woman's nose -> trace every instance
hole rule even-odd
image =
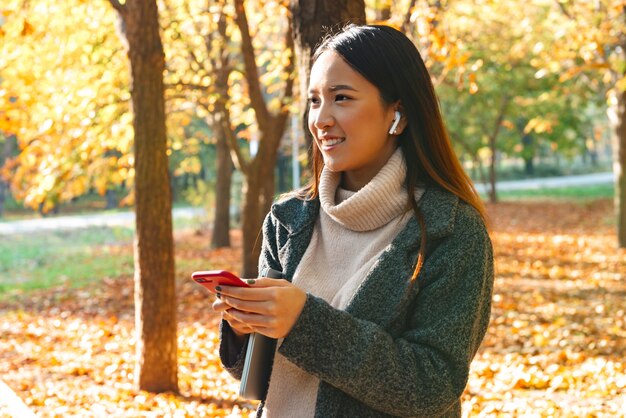
[[[314,124],[315,128],[322,130],[334,125],[335,121],[331,111],[330,112],[329,106],[321,105],[320,104],[320,108],[314,110],[315,114],[314,115]]]

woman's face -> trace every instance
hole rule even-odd
[[[322,155],[326,167],[335,172],[343,172],[342,187],[355,191],[367,184],[385,164],[395,150],[397,145],[395,136],[389,135],[388,131],[393,123],[395,107],[383,104],[378,88],[353,69],[335,52],[329,50],[321,54],[311,69],[309,89],[309,113],[308,122],[309,128]],[[402,132],[402,122],[396,132]]]

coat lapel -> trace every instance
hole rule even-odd
[[[320,207],[319,199],[309,200],[291,199],[273,206],[272,211],[274,216],[284,230],[284,239],[279,239],[278,256],[282,266],[283,275],[287,280],[291,281],[296,269],[302,258],[310,242]]]
[[[359,318],[374,322],[385,327],[394,319],[406,299],[410,280],[416,264],[422,232],[416,219],[413,217],[382,254],[357,291],[346,310]],[[451,233],[458,203],[456,196],[438,189],[428,189],[420,202],[420,207],[424,216],[427,228],[427,246],[435,239],[439,239]],[[418,287],[413,287],[416,292]]]

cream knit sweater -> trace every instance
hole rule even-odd
[[[410,219],[412,212],[407,210],[407,195],[404,185],[406,167],[401,150],[397,149],[377,175],[365,186],[356,193],[339,188],[341,174],[324,169],[321,176],[319,189],[321,208],[310,243],[294,275],[292,282],[303,290],[323,299],[338,309],[346,309],[369,270],[373,267],[380,255]],[[272,418],[281,417],[314,417],[319,379],[301,370],[277,352],[275,359],[263,416]],[[416,199],[420,197],[422,190],[416,190]]]

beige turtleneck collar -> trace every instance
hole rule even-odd
[[[369,183],[355,193],[339,188],[342,172],[333,172],[324,166],[320,179],[319,192],[321,207],[327,215],[347,229],[354,231],[370,231],[382,227],[407,210],[407,194],[404,184],[406,173],[406,164],[401,149],[398,147],[383,167]],[[416,198],[419,199],[420,191],[416,189]]]

